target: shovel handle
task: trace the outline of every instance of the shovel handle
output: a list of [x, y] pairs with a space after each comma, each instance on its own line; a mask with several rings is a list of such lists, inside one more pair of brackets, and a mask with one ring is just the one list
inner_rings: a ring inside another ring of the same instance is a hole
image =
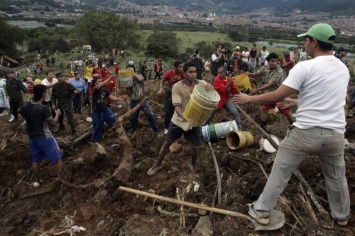
[[179, 200], [150, 193], [130, 188], [121, 186], [117, 189], [127, 192], [137, 194], [142, 196], [149, 197], [154, 199], [172, 203], [185, 206], [204, 210], [212, 212], [231, 216], [247, 218], [248, 220], [252, 220], [249, 216], [242, 213], [231, 211], [226, 210], [212, 207], [205, 206], [181, 200]]

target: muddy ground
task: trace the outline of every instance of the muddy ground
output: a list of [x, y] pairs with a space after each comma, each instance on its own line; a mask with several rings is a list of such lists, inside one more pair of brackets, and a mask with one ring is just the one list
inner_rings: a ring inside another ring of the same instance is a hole
[[[348, 227], [339, 227], [325, 214], [320, 213], [304, 191], [296, 178], [292, 177], [283, 194], [288, 203], [278, 202], [277, 207], [286, 214], [287, 224], [279, 230], [262, 232], [253, 230], [253, 226], [247, 219], [209, 213], [205, 216], [196, 209], [184, 207], [185, 222], [181, 222], [178, 214], [170, 214], [180, 212], [180, 206], [146, 197], [124, 192], [117, 195], [112, 192], [102, 199], [98, 194], [104, 183], [108, 181], [122, 160], [122, 148], [117, 146], [118, 134], [116, 129], [106, 129], [100, 143], [107, 153], [95, 159], [90, 159], [96, 155], [96, 145], [90, 144], [87, 139], [74, 145], [69, 139], [69, 129], [55, 136], [61, 147], [65, 150], [63, 178], [67, 183], [60, 182], [55, 178], [53, 165], [46, 161], [41, 164], [41, 185], [34, 188], [32, 175], [30, 170], [31, 162], [26, 132], [19, 122], [15, 124], [7, 124], [8, 117], [0, 117], [0, 235], [72, 235], [71, 226], [85, 227], [86, 231], [76, 232], [75, 235], [299, 235], [353, 235], [355, 231], [353, 219]], [[266, 181], [263, 169], [269, 174], [275, 154], [268, 154], [260, 149], [259, 142], [261, 135], [256, 132], [257, 128], [241, 114], [244, 129], [251, 132], [254, 137], [254, 143], [251, 147], [235, 151], [229, 150], [224, 139], [212, 143], [222, 177], [222, 197], [219, 205], [215, 196], [216, 188], [216, 173], [210, 148], [204, 140], [199, 150], [199, 154], [197, 171], [193, 173], [188, 167], [190, 162], [190, 149], [188, 144], [183, 138], [178, 141], [163, 163], [163, 170], [151, 177], [145, 174], [154, 163], [164, 139], [164, 133], [157, 135], [151, 130], [145, 116], [141, 114], [137, 133], [130, 138], [134, 160], [132, 172], [125, 186], [171, 198], [177, 198], [177, 188], [180, 197], [187, 201], [239, 212], [247, 213], [247, 204], [255, 201], [261, 192]], [[329, 211], [324, 181], [317, 157], [311, 155], [298, 168], [315, 193], [323, 207]], [[150, 102], [159, 124], [163, 127], [164, 108], [156, 103], [164, 104], [164, 95], [155, 95], [159, 84], [154, 81], [146, 81], [146, 89], [148, 97], [157, 103]], [[346, 153], [347, 175], [352, 203], [350, 208], [354, 211], [355, 195], [355, 160], [353, 155]], [[267, 128], [273, 134], [281, 138], [286, 134], [287, 118], [277, 115], [271, 119]], [[82, 115], [75, 114], [79, 134], [83, 134], [92, 125], [85, 120], [89, 113], [89, 109], [84, 107]], [[258, 122], [260, 115], [259, 105], [245, 105], [241, 108], [249, 114]], [[215, 123], [233, 119], [223, 111], [218, 113], [214, 119]], [[350, 142], [355, 142], [354, 134], [350, 128], [346, 135]], [[119, 114], [125, 113], [126, 107], [118, 109], [114, 106], [113, 111]], [[355, 124], [353, 118], [348, 118], [349, 128]], [[129, 126], [129, 122], [125, 119], [123, 126]], [[191, 188], [187, 192], [188, 184]]]

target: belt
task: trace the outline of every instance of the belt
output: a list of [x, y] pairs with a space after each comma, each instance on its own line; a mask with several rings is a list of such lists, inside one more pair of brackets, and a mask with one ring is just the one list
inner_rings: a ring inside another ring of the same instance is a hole
[[318, 127], [313, 127], [315, 128], [306, 129], [307, 131], [320, 134], [337, 134], [333, 129]]

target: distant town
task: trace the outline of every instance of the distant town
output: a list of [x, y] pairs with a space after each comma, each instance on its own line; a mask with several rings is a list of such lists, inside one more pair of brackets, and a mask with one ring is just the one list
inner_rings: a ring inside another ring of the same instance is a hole
[[[95, 10], [110, 10], [123, 17], [135, 20], [140, 24], [154, 24], [158, 23], [165, 24], [208, 24], [217, 27], [221, 27], [225, 25], [239, 26], [250, 25], [256, 28], [273, 27], [280, 29], [290, 29], [302, 31], [308, 28], [315, 23], [320, 22], [325, 22], [331, 24], [342, 35], [355, 36], [355, 16], [332, 16], [328, 13], [321, 13], [323, 12], [309, 14], [296, 9], [291, 12], [285, 12], [281, 14], [276, 14], [272, 8], [265, 8], [241, 14], [235, 15], [218, 14], [214, 12], [200, 12], [168, 6], [150, 6], [148, 5], [142, 6], [126, 1], [120, 1], [115, 8], [108, 9], [102, 6], [97, 6]], [[79, 7], [69, 11], [62, 8], [56, 9], [39, 10], [35, 7], [20, 8], [15, 5], [10, 6], [15, 10], [14, 13], [4, 12], [0, 11], [0, 15], [6, 18], [9, 24], [25, 28], [42, 27], [46, 25], [36, 21], [27, 21], [31, 19], [46, 18], [55, 18], [74, 19], [83, 14], [83, 10]], [[26, 21], [20, 19], [25, 17]], [[16, 20], [11, 19], [16, 18]]]

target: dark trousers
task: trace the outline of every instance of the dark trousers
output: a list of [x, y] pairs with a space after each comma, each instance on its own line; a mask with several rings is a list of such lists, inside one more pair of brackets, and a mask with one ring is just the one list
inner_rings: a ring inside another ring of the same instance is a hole
[[55, 112], [52, 107], [52, 102], [50, 101], [47, 102], [45, 101], [44, 100], [42, 104], [46, 106], [48, 106], [48, 107], [51, 112], [53, 119], [55, 116]]
[[91, 106], [89, 96], [89, 88], [86, 92], [86, 94], [84, 96], [84, 106], [89, 106], [90, 107]]
[[174, 113], [174, 107], [172, 101], [172, 92], [170, 91], [166, 91], [165, 100], [165, 108], [164, 125], [165, 129], [169, 129], [169, 126]]
[[14, 102], [10, 101], [9, 104], [10, 104], [10, 108], [11, 114], [15, 117], [13, 118], [18, 119], [18, 109], [22, 106], [23, 102], [24, 101], [18, 102]]
[[[160, 131], [159, 130], [157, 123], [154, 116], [151, 108], [147, 102], [148, 101], [144, 101], [144, 102], [140, 108], [134, 113], [132, 114], [130, 118], [131, 128], [134, 132], [137, 128], [137, 125], [140, 112], [141, 111], [143, 111], [145, 114], [150, 124], [152, 129], [156, 132]], [[139, 101], [141, 100], [132, 100], [131, 98], [130, 108], [132, 109], [141, 102]]]
[[69, 109], [60, 109], [61, 113], [61, 114], [58, 119], [58, 122], [61, 128], [64, 128], [64, 115], [65, 113], [68, 122], [73, 132], [75, 132], [75, 124], [73, 115], [73, 111], [70, 107]]
[[77, 111], [77, 112], [81, 112], [82, 102], [82, 92], [77, 93], [79, 94], [75, 94], [72, 100], [73, 100], [73, 106], [74, 112]]

